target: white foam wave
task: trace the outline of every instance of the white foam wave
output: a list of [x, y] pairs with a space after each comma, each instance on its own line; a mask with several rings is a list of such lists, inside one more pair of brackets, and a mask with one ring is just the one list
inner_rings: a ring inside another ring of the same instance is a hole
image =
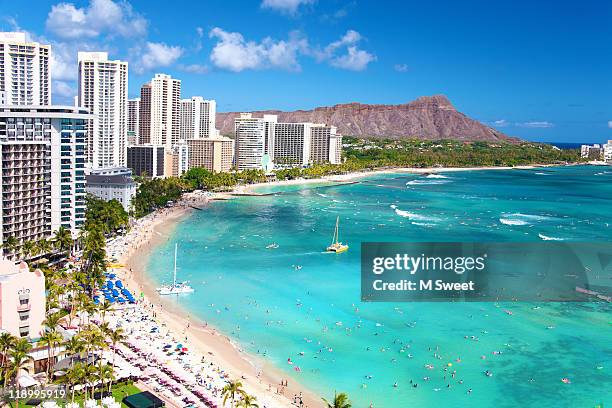
[[426, 227], [432, 227], [436, 225], [432, 223], [415, 222], [411, 222], [412, 225]]
[[446, 184], [450, 182], [447, 180], [422, 180], [416, 179], [418, 180], [413, 180], [406, 183], [406, 185], [435, 185]]
[[327, 195], [322, 193], [318, 193], [316, 194], [322, 197], [327, 197]]
[[398, 208], [395, 208], [395, 213], [400, 216], [406, 218], [407, 218], [412, 221], [425, 221], [434, 222], [439, 221], [439, 219], [435, 217], [429, 217], [419, 214], [407, 211], [402, 210]]
[[391, 206], [390, 204], [390, 208], [395, 209], [397, 208], [397, 206], [392, 204]]
[[559, 241], [563, 241], [564, 239], [565, 238], [553, 237], [547, 236], [543, 234], [539, 233], [538, 236], [543, 240], [548, 241], [546, 240]]
[[519, 226], [528, 225], [530, 224], [526, 221], [513, 219], [501, 218], [499, 218], [500, 223], [507, 225]]
[[436, 174], [429, 174], [425, 177], [431, 179], [447, 179], [450, 177], [444, 176], [446, 175]]

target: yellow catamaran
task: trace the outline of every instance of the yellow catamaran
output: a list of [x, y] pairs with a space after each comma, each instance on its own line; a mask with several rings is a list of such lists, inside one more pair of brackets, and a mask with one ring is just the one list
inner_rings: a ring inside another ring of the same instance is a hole
[[331, 245], [327, 247], [327, 252], [341, 253], [347, 251], [349, 248], [349, 246], [341, 243], [340, 241], [339, 243], [339, 217], [337, 217], [337, 219], [334, 234]]

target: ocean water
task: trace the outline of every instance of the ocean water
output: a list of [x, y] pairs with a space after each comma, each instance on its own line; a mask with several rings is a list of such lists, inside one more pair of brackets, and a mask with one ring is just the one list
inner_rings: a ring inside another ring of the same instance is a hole
[[[387, 174], [366, 179], [351, 185], [311, 185], [263, 188], [261, 192], [278, 192], [272, 196], [248, 197], [210, 204], [204, 211], [194, 211], [152, 255], [147, 272], [156, 283], [170, 280], [174, 242], [179, 242], [178, 278], [190, 281], [197, 293], [176, 297], [174, 301], [227, 334], [252, 353], [264, 356], [285, 372], [324, 397], [331, 398], [335, 390], [347, 392], [355, 407], [450, 407], [477, 406], [592, 407], [601, 402], [612, 404], [612, 318], [609, 305], [600, 303], [503, 303], [360, 303], [360, 241], [539, 241], [548, 239], [601, 242], [612, 241], [612, 168], [579, 166], [529, 170], [456, 172], [434, 175]], [[323, 253], [331, 238], [337, 215], [341, 216], [340, 239], [350, 245], [350, 251], [339, 255]], [[571, 384], [562, 383], [561, 378], [570, 378]]]

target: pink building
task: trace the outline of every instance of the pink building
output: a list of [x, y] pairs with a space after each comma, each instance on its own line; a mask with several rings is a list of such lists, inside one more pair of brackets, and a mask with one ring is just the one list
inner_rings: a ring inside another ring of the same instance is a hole
[[34, 339], [40, 337], [43, 327], [42, 323], [45, 318], [46, 299], [45, 290], [45, 278], [42, 272], [38, 269], [30, 271], [26, 263], [22, 261], [18, 266], [8, 260], [0, 259], [0, 330], [7, 331], [17, 337], [27, 337]]

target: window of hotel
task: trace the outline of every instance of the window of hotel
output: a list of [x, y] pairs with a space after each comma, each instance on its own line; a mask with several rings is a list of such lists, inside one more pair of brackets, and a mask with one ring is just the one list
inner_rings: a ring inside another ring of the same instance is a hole
[[29, 302], [29, 295], [20, 295], [19, 297], [20, 305], [22, 305], [23, 306], [28, 304]]
[[20, 327], [19, 329], [20, 335], [21, 337], [25, 337], [29, 335], [29, 326], [24, 326], [26, 327]]
[[29, 317], [29, 311], [22, 311], [18, 312], [18, 313], [20, 321], [26, 321]]

